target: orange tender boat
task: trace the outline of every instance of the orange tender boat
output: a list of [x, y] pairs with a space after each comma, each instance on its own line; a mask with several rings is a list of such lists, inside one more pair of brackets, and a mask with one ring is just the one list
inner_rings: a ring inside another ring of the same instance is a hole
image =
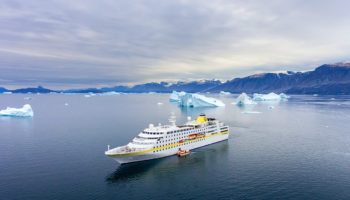
[[190, 150], [183, 150], [179, 149], [177, 153], [178, 156], [181, 157], [185, 156], [190, 154]]

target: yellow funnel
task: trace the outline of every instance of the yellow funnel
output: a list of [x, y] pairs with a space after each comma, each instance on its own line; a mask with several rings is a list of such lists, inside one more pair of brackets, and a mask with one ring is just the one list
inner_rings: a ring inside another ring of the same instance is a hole
[[199, 115], [196, 120], [198, 123], [204, 123], [208, 121], [206, 116], [204, 115]]

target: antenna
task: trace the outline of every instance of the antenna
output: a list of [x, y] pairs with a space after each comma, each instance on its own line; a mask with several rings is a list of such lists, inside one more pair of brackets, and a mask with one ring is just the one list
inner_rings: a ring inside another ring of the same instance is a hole
[[175, 112], [171, 112], [171, 114], [169, 118], [169, 122], [170, 122], [172, 126], [176, 126], [176, 117], [174, 113]]

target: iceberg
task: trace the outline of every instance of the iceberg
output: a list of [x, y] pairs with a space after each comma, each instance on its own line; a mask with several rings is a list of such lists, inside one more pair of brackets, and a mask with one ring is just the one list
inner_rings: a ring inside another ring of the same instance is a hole
[[8, 91], [7, 92], [3, 92], [3, 94], [12, 94], [12, 92]]
[[85, 94], [84, 97], [89, 98], [93, 96], [96, 96], [96, 94], [92, 93], [88, 93], [90, 94]]
[[0, 116], [20, 117], [33, 117], [34, 114], [32, 108], [29, 104], [25, 104], [22, 108], [15, 108], [7, 107], [6, 109], [2, 110], [0, 110]]
[[278, 95], [272, 92], [273, 93], [266, 94], [262, 94], [254, 93], [253, 96], [253, 100], [256, 101], [280, 101], [281, 99], [282, 98]]
[[253, 101], [246, 93], [243, 93], [239, 95], [236, 100], [236, 105], [240, 106], [249, 105], [253, 105], [257, 103]]
[[259, 114], [262, 112], [256, 111], [244, 111], [240, 113], [244, 114]]
[[275, 93], [272, 92], [268, 94], [262, 94], [254, 93], [253, 96], [253, 100], [256, 101], [275, 101], [288, 100], [289, 97], [290, 99], [290, 97], [283, 93], [279, 94], [279, 95]]
[[31, 97], [25, 97], [24, 100], [31, 100], [33, 98]]
[[187, 107], [218, 107], [225, 106], [225, 104], [221, 101], [214, 98], [203, 96], [205, 95], [187, 93], [182, 91], [182, 92], [173, 91], [171, 95], [169, 100], [172, 102], [178, 102], [180, 106]]
[[230, 95], [231, 93], [230, 92], [220, 91], [220, 95]]
[[280, 96], [282, 100], [286, 100], [290, 98], [290, 96], [289, 96], [284, 93], [280, 93], [279, 96]]
[[111, 91], [112, 92], [106, 92], [98, 94], [101, 96], [108, 96], [119, 95], [120, 93], [119, 92]]
[[168, 99], [172, 102], [180, 102], [180, 97], [185, 95], [187, 93], [182, 91], [182, 92], [173, 91], [171, 95], [170, 94], [170, 99]]
[[226, 105], [221, 101], [214, 98], [204, 96], [204, 95], [197, 94], [185, 93], [184, 95], [180, 95], [179, 98], [180, 98], [179, 105], [183, 107], [221, 107]]

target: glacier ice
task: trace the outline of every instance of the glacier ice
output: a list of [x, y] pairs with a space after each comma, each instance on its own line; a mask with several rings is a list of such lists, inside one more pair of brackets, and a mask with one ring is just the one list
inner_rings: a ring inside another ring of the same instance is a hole
[[239, 95], [236, 99], [236, 105], [240, 106], [249, 105], [253, 105], [257, 103], [253, 101], [246, 93], [243, 93]]
[[7, 107], [6, 109], [2, 110], [0, 110], [0, 116], [20, 117], [33, 117], [34, 114], [32, 108], [29, 104], [25, 104], [22, 108], [15, 108]]
[[264, 94], [254, 93], [253, 96], [253, 100], [256, 101], [277, 101], [286, 100], [290, 97], [283, 93], [282, 93], [278, 95], [278, 94], [272, 92], [268, 94]]
[[179, 98], [180, 98], [179, 105], [185, 107], [218, 107], [225, 106], [225, 104], [221, 101], [214, 98], [204, 96], [204, 95], [197, 94], [185, 93], [184, 95], [180, 95]]
[[180, 96], [182, 96], [186, 94], [186, 93], [182, 91], [182, 92], [173, 91], [171, 95], [170, 94], [170, 99], [168, 99], [172, 102], [179, 102], [180, 100]]

